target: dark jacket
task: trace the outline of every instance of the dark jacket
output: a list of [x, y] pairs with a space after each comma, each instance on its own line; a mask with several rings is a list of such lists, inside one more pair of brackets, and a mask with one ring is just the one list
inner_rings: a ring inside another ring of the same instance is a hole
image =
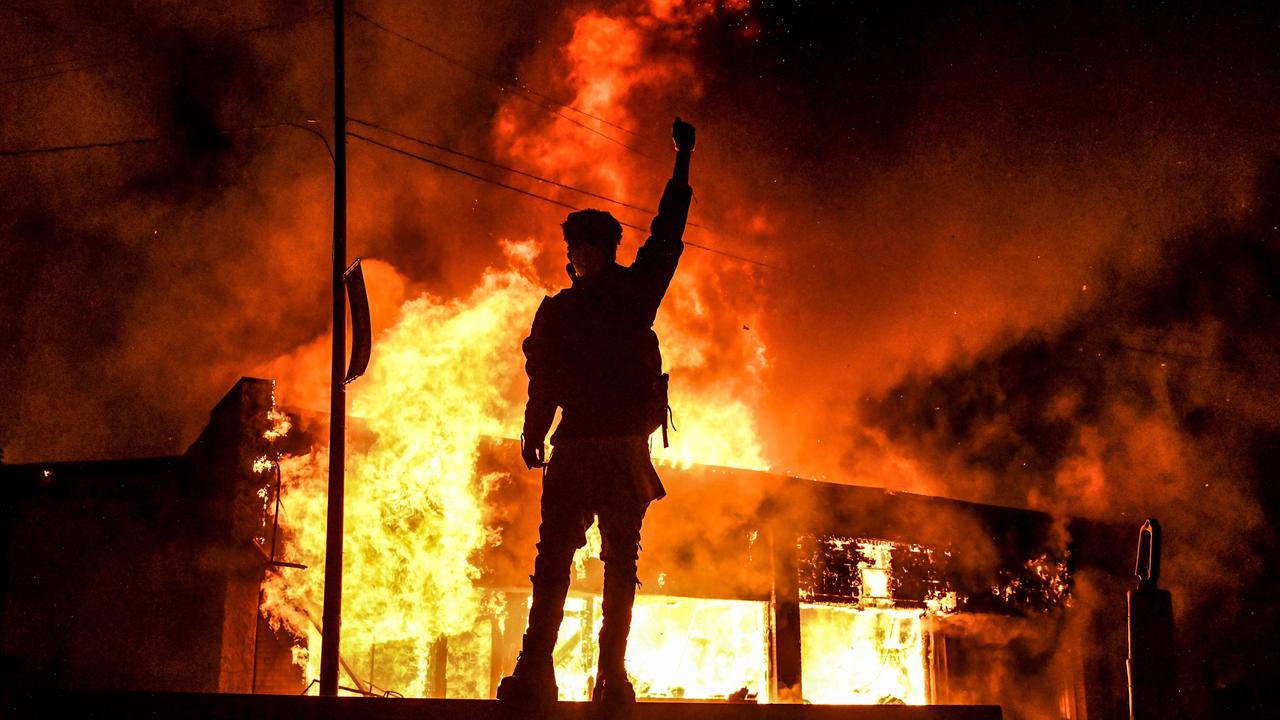
[[530, 393], [525, 413], [524, 434], [527, 442], [538, 443], [545, 438], [559, 406], [563, 415], [552, 442], [569, 438], [650, 434], [660, 424], [666, 398], [655, 408], [661, 373], [661, 358], [652, 325], [677, 266], [692, 192], [689, 186], [669, 181], [650, 229], [651, 233], [629, 268], [613, 264], [591, 279], [575, 279], [573, 286], [543, 300], [535, 316], [529, 337], [523, 342]]

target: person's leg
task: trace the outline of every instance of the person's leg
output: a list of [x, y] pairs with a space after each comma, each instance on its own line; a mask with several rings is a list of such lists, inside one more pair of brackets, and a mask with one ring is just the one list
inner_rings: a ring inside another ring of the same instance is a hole
[[[530, 576], [532, 584], [532, 598], [524, 647], [526, 653], [550, 656], [563, 618], [564, 606], [570, 581], [570, 573], [574, 552], [585, 544], [584, 514], [574, 506], [572, 498], [551, 496], [544, 488], [542, 507], [542, 521], [540, 525], [534, 574]], [[589, 514], [585, 522], [590, 524]]]
[[544, 477], [541, 501], [541, 519], [534, 574], [530, 576], [532, 584], [532, 596], [527, 628], [524, 635], [520, 657], [512, 676], [508, 676], [499, 687], [499, 698], [517, 700], [554, 700], [557, 692], [552, 659], [555, 643], [564, 612], [564, 605], [570, 581], [570, 572], [574, 551], [585, 544], [585, 531], [592, 519], [590, 512], [584, 508], [573, 488], [576, 482], [570, 458], [562, 457], [558, 463], [554, 455]]
[[624, 686], [630, 690], [624, 662], [637, 584], [637, 564], [640, 545], [640, 531], [647, 504], [623, 495], [599, 508], [604, 574], [602, 609], [602, 624], [599, 639], [599, 661], [598, 684], [606, 686]]

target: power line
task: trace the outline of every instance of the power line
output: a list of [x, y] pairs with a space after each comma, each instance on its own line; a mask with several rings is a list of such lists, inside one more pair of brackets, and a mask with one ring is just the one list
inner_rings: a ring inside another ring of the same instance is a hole
[[[7, 158], [114, 148], [135, 145], [155, 144], [207, 137], [220, 136], [287, 127], [303, 130], [321, 139], [331, 159], [333, 154], [328, 138], [316, 128], [297, 122], [286, 121], [226, 129], [208, 133], [190, 133], [148, 136], [70, 145], [0, 150], [0, 158]], [[347, 135], [407, 157], [564, 208], [573, 211], [581, 210], [577, 206], [410, 152], [355, 132], [347, 132]], [[686, 240], [685, 245], [743, 262], [773, 269], [782, 269], [771, 264]], [[647, 228], [624, 222], [619, 222], [623, 227], [643, 233], [649, 233]], [[621, 202], [600, 196], [604, 199], [620, 204]]]
[[[574, 211], [579, 210], [576, 206], [496, 180], [431, 159], [354, 132], [348, 131], [346, 136], [355, 138], [416, 160], [488, 183]], [[626, 227], [640, 229], [635, 226], [622, 223]]]
[[647, 139], [635, 131], [537, 91], [525, 84], [518, 81], [507, 82], [488, 74], [422, 42], [397, 32], [354, 9], [353, 14], [365, 21], [416, 46], [477, 77], [494, 83], [504, 89], [514, 88], [559, 107], [570, 110], [643, 140]]
[[1083, 353], [1087, 347], [1094, 355], [1101, 357], [1103, 352], [1124, 352], [1158, 356], [1198, 363], [1224, 365], [1223, 361], [1214, 357], [1129, 344], [1115, 339], [1104, 339], [1095, 341], [1066, 339], [1060, 336], [1053, 336], [1044, 331], [1028, 332], [1027, 338], [1041, 343], [1062, 343], [1072, 345], [1077, 352]]
[[[347, 136], [352, 137], [401, 155], [413, 159], [530, 197], [573, 211], [581, 210], [577, 206], [497, 180], [480, 175], [394, 146], [355, 132], [347, 131]], [[781, 269], [774, 265], [696, 243], [684, 241], [685, 245], [740, 261], [773, 269]], [[647, 234], [650, 230], [636, 225], [620, 221], [620, 225], [626, 228]]]
[[302, 130], [317, 136], [322, 140], [331, 159], [333, 155], [328, 139], [317, 129], [304, 124], [290, 121], [262, 124], [220, 130], [206, 133], [186, 133], [150, 136], [72, 145], [38, 147], [9, 150], [0, 150], [0, 158], [62, 153], [88, 150], [113, 148], [134, 145], [154, 144], [192, 139], [222, 136], [285, 127], [291, 127]]
[[388, 128], [379, 124], [353, 117], [348, 117], [349, 121], [388, 133], [403, 139], [491, 167], [555, 186], [632, 209], [644, 212], [652, 212], [652, 210], [617, 200], [590, 191], [565, 184], [463, 152]]
[[91, 63], [74, 67], [59, 69], [44, 73], [19, 77], [1, 81], [0, 86], [4, 86], [58, 76], [76, 72], [98, 69], [138, 59], [144, 57], [145, 53], [136, 52], [123, 55], [97, 63]]
[[[512, 173], [623, 207], [652, 215], [655, 210], [616, 199], [581, 188], [563, 183], [515, 168], [497, 163], [481, 157], [455, 150], [447, 146], [431, 142], [419, 137], [409, 135], [370, 121], [348, 116], [349, 121], [385, 132], [400, 138], [406, 140], [497, 169]], [[718, 235], [716, 231], [703, 225], [691, 222], [687, 225]]]
[[152, 137], [133, 138], [111, 141], [106, 141], [76, 145], [54, 146], [8, 150], [0, 150], [0, 157], [17, 157], [31, 155], [59, 153], [95, 149], [111, 148], [139, 144], [151, 144], [163, 142], [170, 142], [176, 140], [178, 136], [156, 136]]
[[1191, 354], [1130, 345], [1118, 342], [1112, 343], [1077, 342], [1076, 345], [1082, 348], [1087, 347], [1097, 350], [1114, 350], [1159, 356], [1199, 363], [1222, 364], [1218, 359]]
[[[11, 72], [80, 63], [86, 63], [67, 68], [61, 68], [47, 72], [7, 79], [0, 82], [2, 86], [48, 78], [71, 73], [98, 69], [146, 57], [150, 54], [146, 50], [121, 53], [98, 53], [82, 57], [50, 62], [0, 68], [0, 72]], [[295, 19], [270, 23], [234, 31], [232, 35], [242, 35], [266, 31], [290, 26], [310, 21], [320, 15], [325, 6], [321, 6], [306, 15]], [[100, 62], [90, 62], [95, 60], [103, 60]]]
[[118, 52], [104, 52], [75, 58], [70, 58], [58, 61], [52, 61], [4, 67], [0, 67], [0, 72], [11, 72], [25, 70], [37, 69], [101, 59], [118, 55]]
[[652, 162], [657, 162], [655, 158], [628, 144], [601, 131], [564, 114], [521, 93], [527, 93], [554, 105], [573, 110], [607, 125], [641, 137], [631, 130], [580, 110], [557, 102], [542, 94], [518, 85], [514, 85], [489, 75], [438, 50], [409, 36], [401, 33], [365, 15], [357, 10], [351, 10], [353, 15], [380, 30], [396, 37], [437, 57], [459, 68], [476, 77], [496, 84], [500, 89], [513, 91], [512, 96], [525, 101], [544, 111], [584, 129], [641, 157]]
[[[477, 156], [456, 150], [447, 146], [431, 142], [423, 138], [409, 135], [373, 122], [348, 116], [349, 121], [382, 131], [403, 139], [491, 167], [518, 175], [630, 209], [653, 215], [657, 210], [615, 199], [589, 190], [566, 184]], [[687, 225], [717, 236], [723, 236], [725, 234], [703, 224], [688, 222]]]

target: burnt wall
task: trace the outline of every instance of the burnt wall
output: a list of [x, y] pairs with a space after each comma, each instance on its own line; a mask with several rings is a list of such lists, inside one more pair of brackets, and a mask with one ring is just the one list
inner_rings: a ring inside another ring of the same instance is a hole
[[184, 456], [100, 462], [36, 464], [3, 467], [3, 613], [0, 617], [0, 651], [7, 665], [6, 682], [11, 688], [112, 689], [172, 691], [250, 691], [258, 590], [264, 563], [253, 545], [255, 482], [252, 465], [272, 391], [269, 381], [240, 380], [212, 412], [209, 425]]

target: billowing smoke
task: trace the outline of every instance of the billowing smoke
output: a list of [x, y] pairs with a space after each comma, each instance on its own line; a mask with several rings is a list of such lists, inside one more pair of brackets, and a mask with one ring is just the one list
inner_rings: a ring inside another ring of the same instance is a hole
[[[589, 15], [646, 30], [638, 46], [618, 43], [609, 57], [631, 81], [610, 120], [640, 135], [597, 126], [651, 156], [662, 157], [670, 115], [684, 114], [700, 125], [694, 220], [720, 231], [689, 238], [787, 268], [771, 272], [691, 250], [687, 260], [729, 280], [720, 310], [769, 348], [770, 379], [758, 412], [774, 466], [810, 475], [882, 484], [913, 483], [911, 463], [878, 463], [848, 449], [857, 428], [834, 423], [859, 398], [891, 386], [909, 367], [942, 367], [1009, 331], [1048, 326], [1077, 304], [1114, 248], [1146, 248], [1134, 264], [1162, 255], [1161, 239], [1215, 208], [1238, 214], [1258, 158], [1274, 150], [1276, 94], [1268, 24], [1224, 10], [1214, 17], [1110, 8], [1086, 19], [1067, 9], [1007, 10], [908, 8], [858, 10], [736, 2], [705, 6], [654, 2], [524, 6], [360, 4], [355, 10], [481, 71], [481, 78], [353, 16], [349, 31], [350, 113], [439, 143], [534, 169], [538, 153], [502, 133], [554, 123], [582, 144], [577, 158], [543, 157], [569, 180], [640, 205], [652, 204], [665, 170], [518, 99], [490, 79], [517, 80], [550, 97], [565, 99], [574, 87], [566, 52], [580, 18]], [[16, 159], [0, 162], [6, 196], [4, 369], [14, 403], [0, 431], [10, 461], [173, 452], [189, 443], [212, 402], [239, 375], [325, 332], [329, 189], [327, 157], [317, 138], [293, 127], [209, 138], [209, 129], [312, 119], [329, 132], [328, 20], [324, 6], [238, 5], [235, 12], [119, 2], [16, 8], [5, 27], [6, 67], [101, 55], [89, 70], [3, 85], [6, 149], [178, 133], [190, 140]], [[406, 277], [410, 289], [454, 298], [474, 286], [484, 266], [500, 263], [499, 237], [554, 239], [559, 209], [351, 142], [351, 253], [387, 260]], [[591, 157], [600, 152], [623, 164], [616, 178], [592, 176]], [[547, 279], [560, 271], [548, 252]], [[46, 71], [7, 71], [12, 79]], [[664, 72], [642, 72], [656, 58]]]
[[1272, 633], [1277, 621], [1272, 603], [1259, 600], [1274, 590], [1275, 524], [1278, 513], [1274, 483], [1280, 435], [1280, 410], [1273, 401], [1280, 389], [1280, 250], [1280, 205], [1280, 162], [1265, 170], [1247, 221], [1204, 222], [1162, 243], [1159, 260], [1105, 274], [1090, 305], [1048, 328], [1007, 335], [981, 352], [939, 370], [911, 374], [859, 407], [862, 422], [882, 433], [892, 445], [921, 460], [952, 494], [988, 502], [1009, 503], [1139, 525], [1145, 515], [1158, 517], [1166, 527], [1165, 581], [1173, 588], [1186, 642], [1208, 663], [1204, 669], [1224, 682], [1238, 681], [1258, 649], [1232, 635], [1242, 624], [1255, 633]]
[[[180, 453], [207, 420], [207, 411], [238, 377], [326, 331], [332, 169], [321, 139], [289, 122], [331, 135], [330, 20], [324, 3], [303, 7], [288, 3], [237, 4], [234, 11], [146, 2], [16, 6], [5, 10], [3, 67], [16, 69], [1, 73], [3, 150], [169, 136], [175, 140], [4, 159], [0, 164], [6, 211], [3, 218], [2, 371], [10, 386], [0, 436], [7, 462]], [[351, 254], [387, 258], [419, 284], [451, 296], [469, 289], [486, 263], [502, 256], [496, 240], [494, 194], [416, 169], [387, 183], [389, 169], [363, 148], [353, 148], [351, 160]], [[399, 125], [453, 146], [484, 149], [498, 92], [355, 18], [349, 25], [350, 113]], [[549, 9], [488, 10], [461, 2], [429, 18], [410, 8], [387, 8], [383, 18], [407, 34], [469, 38], [452, 50], [486, 59], [497, 75], [510, 76], [511, 64], [540, 38]]]
[[[678, 113], [699, 125], [694, 207], [689, 240], [781, 267], [773, 270], [690, 248], [682, 266], [682, 288], [664, 312], [665, 332], [700, 339], [684, 351], [689, 386], [750, 402], [769, 464], [792, 473], [1123, 519], [1155, 513], [1170, 527], [1169, 580], [1187, 589], [1184, 614], [1208, 613], [1205, 594], [1221, 590], [1223, 617], [1258, 609], [1248, 579], [1264, 574], [1275, 459], [1274, 210], [1261, 210], [1256, 181], [1261, 161], [1280, 155], [1280, 98], [1276, 10], [1107, 8], [900, 5], [650, 2], [357, 4], [348, 24], [350, 115], [642, 206], [653, 205], [665, 177], [669, 120]], [[279, 375], [287, 403], [322, 408], [327, 323], [331, 165], [319, 138], [289, 122], [332, 135], [326, 7], [266, 2], [224, 8], [119, 0], [5, 7], [0, 150], [174, 135], [177, 140], [0, 160], [5, 202], [0, 249], [0, 373], [9, 388], [0, 433], [6, 462], [177, 453], [191, 442], [217, 398], [243, 373]], [[376, 328], [392, 326], [406, 298], [466, 298], [489, 266], [505, 265], [500, 239], [536, 241], [540, 285], [563, 283], [557, 226], [566, 210], [350, 141], [350, 254], [369, 257]], [[520, 91], [521, 84], [569, 102], [634, 134]], [[601, 203], [521, 179], [514, 183], [580, 206]], [[604, 204], [626, 222], [644, 225], [646, 214]], [[1192, 551], [1178, 533], [1211, 526]], [[622, 253], [634, 252], [639, 235], [628, 231]], [[490, 176], [491, 170], [432, 155]]]

